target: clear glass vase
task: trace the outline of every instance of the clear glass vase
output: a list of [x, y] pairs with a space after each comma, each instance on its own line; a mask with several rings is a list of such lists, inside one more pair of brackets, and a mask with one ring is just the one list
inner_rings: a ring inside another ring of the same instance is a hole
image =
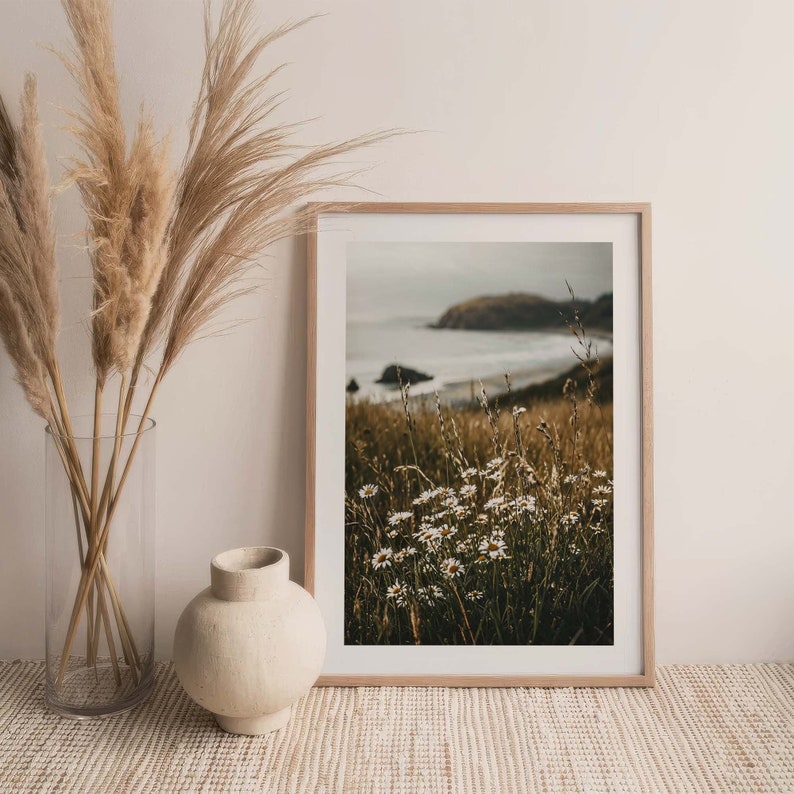
[[155, 422], [130, 415], [122, 433], [115, 415], [103, 415], [95, 438], [93, 417], [74, 417], [70, 433], [62, 435], [46, 428], [46, 703], [52, 711], [71, 718], [99, 717], [127, 710], [144, 701], [154, 686], [155, 458]]

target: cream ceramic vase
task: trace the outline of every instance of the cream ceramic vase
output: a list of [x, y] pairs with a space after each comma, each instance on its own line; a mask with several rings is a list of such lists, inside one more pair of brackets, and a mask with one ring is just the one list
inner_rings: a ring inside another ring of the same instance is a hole
[[197, 595], [186, 607], [177, 624], [173, 654], [176, 673], [183, 687], [193, 700], [213, 713], [219, 725], [228, 732], [251, 735], [263, 734], [284, 727], [289, 720], [292, 704], [309, 690], [321, 671], [326, 647], [326, 632], [318, 606], [304, 589], [289, 579], [289, 558], [286, 552], [272, 547], [247, 547], [224, 552], [213, 559], [211, 565], [211, 586]]

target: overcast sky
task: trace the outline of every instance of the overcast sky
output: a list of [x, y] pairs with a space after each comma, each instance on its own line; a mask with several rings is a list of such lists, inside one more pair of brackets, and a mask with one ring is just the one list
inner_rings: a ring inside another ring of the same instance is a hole
[[437, 242], [352, 242], [348, 244], [347, 269], [348, 319], [353, 320], [399, 314], [436, 317], [453, 304], [473, 297], [520, 292], [534, 293], [554, 300], [565, 300], [569, 297], [565, 284], [566, 278], [580, 298], [592, 299], [612, 290], [612, 243], [480, 242], [473, 243]]

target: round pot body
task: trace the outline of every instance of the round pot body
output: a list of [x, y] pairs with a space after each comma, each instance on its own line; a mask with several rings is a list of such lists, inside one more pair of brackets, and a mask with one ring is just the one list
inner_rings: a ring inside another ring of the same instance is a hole
[[270, 547], [247, 547], [224, 552], [213, 559], [211, 566], [211, 586], [197, 595], [186, 607], [177, 624], [173, 654], [176, 673], [183, 687], [193, 700], [213, 713], [222, 728], [232, 733], [256, 735], [272, 731], [287, 725], [293, 703], [308, 691], [320, 673], [325, 655], [326, 634], [320, 611], [312, 597], [300, 586], [289, 580], [289, 558], [286, 552]]

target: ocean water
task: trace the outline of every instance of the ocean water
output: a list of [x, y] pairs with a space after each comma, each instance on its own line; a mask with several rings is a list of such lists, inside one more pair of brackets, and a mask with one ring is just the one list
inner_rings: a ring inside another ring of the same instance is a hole
[[[436, 317], [394, 317], [386, 320], [349, 322], [347, 328], [347, 381], [354, 377], [361, 388], [357, 395], [382, 400], [399, 399], [399, 389], [376, 382], [387, 365], [396, 364], [412, 368], [433, 376], [433, 380], [411, 385], [411, 394], [427, 394], [437, 390], [440, 395], [452, 399], [468, 398], [473, 385], [477, 392], [481, 380], [489, 394], [496, 394], [505, 391], [504, 375], [511, 372], [511, 383], [516, 388], [553, 377], [573, 367], [577, 363], [571, 348], [577, 341], [569, 332], [503, 331], [482, 331], [439, 329], [427, 327]], [[611, 343], [604, 338], [597, 341], [599, 356], [611, 353]]]

